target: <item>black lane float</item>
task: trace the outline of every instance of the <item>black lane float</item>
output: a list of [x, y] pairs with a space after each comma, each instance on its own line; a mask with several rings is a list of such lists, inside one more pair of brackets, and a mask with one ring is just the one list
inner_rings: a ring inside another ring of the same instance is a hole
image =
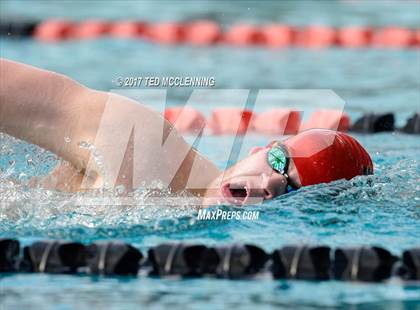
[[146, 257], [138, 249], [126, 243], [117, 241], [95, 243], [88, 245], [77, 242], [52, 240], [35, 242], [21, 249], [18, 239], [0, 239], [0, 273], [37, 273], [118, 276], [133, 276], [142, 275], [160, 277], [168, 276], [191, 277], [205, 277], [235, 279], [251, 278], [261, 275], [270, 276], [275, 279], [313, 280], [319, 281], [332, 280], [374, 282], [381, 282], [395, 277], [405, 281], [420, 281], [420, 248], [407, 249], [399, 257], [380, 247], [370, 246], [331, 249], [327, 246], [315, 246], [307, 245], [285, 246], [268, 253], [258, 246], [247, 244], [238, 244], [208, 247], [200, 244], [172, 243], [162, 244], [149, 249]]
[[410, 134], [420, 134], [420, 113], [415, 113], [410, 117], [406, 120], [406, 124], [400, 128], [395, 127], [395, 118], [393, 113], [367, 113], [362, 116], [356, 120], [349, 130], [356, 133], [370, 133], [389, 132], [393, 132], [395, 131]]

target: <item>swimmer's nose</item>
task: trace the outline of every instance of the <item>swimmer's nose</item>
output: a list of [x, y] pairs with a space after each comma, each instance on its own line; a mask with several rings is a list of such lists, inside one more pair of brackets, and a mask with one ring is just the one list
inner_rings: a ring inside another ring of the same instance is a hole
[[252, 188], [251, 188], [249, 197], [254, 198], [259, 198], [265, 200], [269, 200], [275, 197], [276, 196], [276, 192], [273, 187], [267, 186], [266, 187]]
[[274, 198], [279, 195], [283, 193], [286, 185], [286, 182], [285, 177], [279, 174], [273, 174], [270, 176], [263, 176], [263, 181], [262, 186], [261, 197], [265, 200], [273, 199]]
[[264, 197], [263, 195], [264, 200], [268, 200], [274, 198], [274, 194], [272, 190], [268, 188], [264, 189]]

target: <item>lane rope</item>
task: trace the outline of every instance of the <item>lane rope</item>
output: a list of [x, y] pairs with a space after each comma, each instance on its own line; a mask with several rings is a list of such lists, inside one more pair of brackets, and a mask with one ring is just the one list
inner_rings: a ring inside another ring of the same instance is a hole
[[328, 109], [317, 110], [312, 113], [306, 121], [302, 120], [300, 111], [280, 108], [258, 113], [249, 110], [232, 107], [214, 108], [208, 117], [205, 117], [203, 113], [191, 107], [176, 106], [165, 109], [164, 114], [165, 118], [181, 133], [198, 133], [204, 128], [206, 134], [219, 135], [229, 134], [234, 135], [238, 134], [241, 135], [251, 132], [269, 136], [276, 135], [295, 135], [302, 131], [310, 129], [319, 128], [357, 133], [400, 132], [410, 134], [420, 134], [420, 113], [415, 113], [406, 120], [406, 124], [402, 128], [397, 128], [395, 124], [395, 117], [393, 113], [368, 113], [363, 115], [352, 123], [348, 114], [344, 112], [336, 110]]
[[276, 23], [264, 25], [255, 25], [243, 23], [233, 25], [229, 27], [223, 27], [214, 21], [208, 20], [199, 20], [188, 22], [165, 22], [153, 23], [142, 21], [115, 21], [97, 20], [73, 21], [61, 19], [53, 19], [42, 21], [10, 20], [0, 21], [0, 35], [15, 38], [32, 37], [43, 42], [57, 42], [67, 40], [88, 40], [106, 36], [108, 37], [143, 40], [166, 45], [186, 45], [203, 46], [224, 45], [242, 47], [249, 47], [256, 46], [272, 48], [298, 47], [311, 49], [336, 47], [345, 48], [394, 48], [399, 49], [420, 48], [420, 28], [409, 28], [401, 26], [391, 25], [383, 27], [365, 26], [356, 26], [334, 27], [323, 25], [310, 25], [301, 27]]
[[420, 247], [404, 250], [400, 257], [383, 248], [374, 246], [350, 247], [341, 247], [334, 249], [327, 246], [313, 245], [291, 245], [276, 249], [270, 253], [257, 246], [249, 244], [216, 245], [208, 246], [200, 244], [176, 243], [166, 243], [150, 248], [146, 255], [130, 244], [118, 241], [99, 242], [86, 245], [79, 242], [54, 240], [38, 241], [22, 248], [19, 241], [15, 239], [0, 238], [0, 273], [36, 273], [94, 275], [110, 276], [114, 275], [147, 276], [158, 276], [205, 277], [235, 279], [254, 277], [262, 274], [271, 275], [271, 279], [326, 280], [381, 282], [394, 278], [406, 281], [420, 281], [419, 273]]

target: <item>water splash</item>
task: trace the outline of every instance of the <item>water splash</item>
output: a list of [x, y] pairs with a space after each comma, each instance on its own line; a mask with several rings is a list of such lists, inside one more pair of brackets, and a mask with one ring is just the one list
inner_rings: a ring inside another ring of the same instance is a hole
[[[157, 182], [150, 188], [141, 188], [129, 193], [122, 187], [71, 194], [27, 186], [24, 180], [34, 175], [48, 173], [59, 161], [50, 153], [5, 136], [1, 136], [0, 213], [0, 235], [24, 238], [61, 238], [88, 241], [106, 238], [118, 238], [149, 245], [175, 238], [186, 239], [194, 238], [207, 243], [222, 242], [251, 242], [263, 245], [268, 248], [291, 242], [326, 242], [333, 245], [352, 243], [378, 243], [398, 249], [412, 245], [418, 238], [418, 231], [420, 186], [417, 179], [420, 172], [418, 161], [406, 150], [406, 156], [378, 152], [374, 156], [376, 175], [357, 177], [350, 181], [339, 181], [307, 187], [256, 206], [250, 206], [245, 209], [260, 211], [260, 219], [254, 222], [228, 221], [197, 221], [199, 202], [187, 193], [172, 195], [169, 190]], [[94, 146], [82, 141], [78, 146], [94, 151]], [[219, 206], [226, 210], [232, 210], [232, 207]], [[31, 158], [34, 165], [28, 163], [27, 158]], [[100, 154], [97, 158], [100, 163]]]

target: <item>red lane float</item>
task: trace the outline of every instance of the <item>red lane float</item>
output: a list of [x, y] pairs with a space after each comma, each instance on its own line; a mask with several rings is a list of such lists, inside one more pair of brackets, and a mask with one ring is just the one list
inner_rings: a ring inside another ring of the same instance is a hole
[[[217, 135], [224, 134], [244, 134], [251, 130], [260, 134], [281, 136], [282, 135], [294, 135], [305, 130], [315, 128], [343, 131], [374, 133], [382, 131], [394, 131], [394, 115], [391, 113], [377, 114], [373, 115], [368, 113], [364, 115], [356, 121], [350, 129], [350, 119], [347, 114], [339, 110], [324, 109], [315, 111], [306, 123], [301, 126], [301, 117], [300, 112], [295, 110], [278, 108], [258, 114], [254, 113], [249, 110], [244, 110], [232, 107], [228, 108], [216, 108], [211, 115], [207, 123], [205, 118], [202, 113], [191, 107], [176, 106], [166, 109], [164, 113], [165, 118], [180, 132], [185, 133], [197, 133], [203, 130], [207, 125], [208, 133]], [[406, 124], [401, 130], [407, 133], [416, 133], [416, 123], [420, 119], [419, 115], [415, 115], [408, 119]], [[359, 126], [364, 120], [368, 120], [369, 126]]]
[[349, 130], [350, 126], [350, 119], [348, 115], [343, 111], [337, 110], [323, 109], [325, 110], [319, 110], [312, 113], [309, 119], [301, 126], [301, 131], [309, 129], [317, 128], [335, 130], [341, 131], [345, 132]]
[[413, 33], [414, 39], [414, 46], [420, 47], [420, 30], [414, 31], [414, 35]]
[[53, 42], [63, 40], [67, 38], [74, 27], [74, 24], [68, 21], [62, 20], [49, 20], [40, 23], [36, 27], [34, 31], [33, 35], [37, 40], [49, 42]]
[[315, 25], [300, 28], [279, 24], [273, 24], [258, 26], [246, 24], [237, 24], [222, 32], [221, 27], [215, 22], [207, 20], [199, 20], [186, 23], [168, 22], [149, 24], [139, 21], [120, 21], [112, 22], [93, 20], [76, 23], [63, 20], [51, 20], [37, 24], [34, 31], [25, 35], [27, 36], [32, 34], [35, 38], [44, 41], [56, 41], [71, 38], [92, 39], [104, 35], [109, 35], [114, 37], [137, 38], [144, 38], [156, 43], [167, 44], [190, 44], [200, 46], [207, 46], [220, 43], [236, 46], [252, 46], [259, 45], [274, 48], [278, 48], [290, 46], [297, 46], [305, 48], [323, 48], [335, 46], [355, 48], [371, 46], [386, 48], [401, 48], [420, 47], [420, 29], [413, 29], [395, 26], [381, 28], [373, 30], [372, 27], [353, 26], [337, 28], [327, 26]]
[[289, 26], [276, 24], [270, 24], [272, 25], [263, 26], [260, 30], [262, 38], [263, 44], [270, 47], [275, 48], [287, 47], [293, 44], [296, 33], [295, 29]]
[[108, 31], [110, 28], [110, 23], [105, 21], [97, 20], [89, 20], [76, 24], [75, 25], [71, 32], [71, 36], [72, 38], [81, 39], [92, 39], [97, 38], [104, 35], [108, 33]]
[[213, 111], [209, 120], [207, 124], [211, 130], [213, 134], [217, 135], [224, 134], [245, 134], [250, 124], [253, 115], [252, 111], [248, 110], [244, 110], [237, 108], [218, 108]]
[[220, 27], [217, 23], [211, 21], [207, 21], [203, 20], [204, 21], [198, 21], [187, 24], [185, 28], [184, 39], [185, 43], [201, 46], [211, 45], [217, 42], [221, 38], [222, 34]]
[[140, 36], [145, 33], [147, 25], [147, 24], [143, 22], [133, 21], [125, 21], [121, 22], [116, 22], [111, 25], [109, 31], [110, 36], [125, 38], [135, 38]]
[[184, 27], [182, 24], [173, 22], [173, 23], [169, 22], [167, 23], [163, 23], [153, 24], [148, 27], [146, 31], [146, 37], [152, 41], [170, 45], [177, 44], [181, 43], [183, 41], [184, 33]]
[[261, 113], [255, 116], [252, 121], [252, 128], [257, 132], [262, 134], [273, 135], [293, 135], [298, 133], [301, 121], [300, 113], [301, 112], [287, 109], [276, 109]]
[[372, 37], [372, 30], [367, 27], [346, 27], [338, 30], [337, 39], [340, 46], [353, 48], [366, 47], [370, 45]]
[[400, 27], [385, 27], [387, 28], [380, 29], [375, 32], [373, 38], [373, 45], [380, 47], [399, 48], [403, 48], [408, 47], [414, 45], [415, 40], [415, 36], [414, 32], [408, 29]]
[[298, 33], [296, 40], [296, 44], [303, 47], [310, 48], [322, 48], [329, 47], [337, 43], [337, 33], [335, 29], [330, 27], [324, 26], [319, 26], [313, 25], [315, 26], [310, 26], [303, 29]]
[[233, 26], [224, 33], [222, 41], [232, 45], [239, 46], [244, 46], [253, 45], [261, 43], [263, 39], [258, 27], [251, 25], [243, 24], [239, 24]]
[[206, 120], [203, 114], [197, 110], [193, 108], [189, 107], [173, 107], [171, 108], [167, 108], [164, 113], [164, 117], [180, 132], [184, 133], [193, 132], [198, 132], [202, 130], [200, 129], [205, 128]]

